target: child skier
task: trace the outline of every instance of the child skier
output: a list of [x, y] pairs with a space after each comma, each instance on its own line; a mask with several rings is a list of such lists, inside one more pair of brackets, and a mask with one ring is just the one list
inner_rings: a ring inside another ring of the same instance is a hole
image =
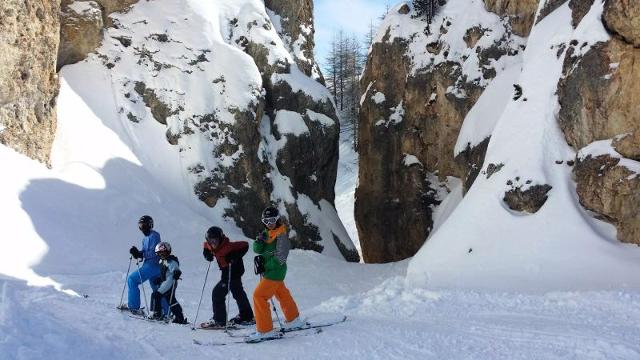
[[171, 254], [171, 247], [169, 243], [165, 242], [161, 242], [155, 248], [155, 252], [160, 259], [160, 277], [158, 282], [159, 286], [152, 296], [153, 312], [150, 318], [156, 320], [161, 320], [170, 314], [168, 313], [162, 314], [162, 305], [163, 299], [168, 305], [168, 311], [174, 314], [173, 323], [186, 324], [187, 322], [183, 315], [182, 308], [177, 301], [175, 292], [177, 287], [177, 281], [181, 275], [181, 271], [179, 268], [179, 261], [177, 257]]
[[140, 309], [140, 291], [138, 286], [145, 281], [150, 280], [150, 284], [153, 291], [157, 290], [157, 286], [153, 281], [160, 276], [160, 266], [158, 257], [155, 252], [155, 248], [161, 241], [160, 234], [153, 230], [154, 223], [152, 217], [145, 215], [139, 219], [138, 224], [139, 229], [144, 235], [142, 242], [142, 250], [139, 250], [136, 246], [132, 246], [129, 251], [133, 258], [138, 259], [144, 259], [143, 263], [139, 270], [131, 272], [127, 280], [128, 288], [128, 302], [127, 306], [122, 306], [120, 310], [129, 310], [134, 314], [141, 315], [145, 313]]
[[208, 229], [206, 233], [203, 252], [205, 259], [210, 262], [215, 258], [221, 271], [221, 278], [212, 291], [213, 318], [209, 321], [202, 323], [200, 328], [209, 329], [224, 329], [226, 325], [227, 315], [225, 304], [225, 300], [229, 289], [236, 302], [240, 313], [235, 317], [229, 320], [229, 324], [248, 325], [254, 324], [254, 315], [248, 299], [243, 287], [241, 278], [245, 271], [242, 258], [248, 252], [248, 243], [244, 241], [231, 242], [223, 232], [221, 228], [215, 226]]
[[287, 228], [275, 207], [267, 207], [262, 214], [262, 219], [265, 229], [256, 239], [253, 245], [254, 253], [263, 255], [264, 261], [264, 273], [253, 294], [253, 301], [256, 317], [256, 332], [246, 338], [249, 343], [277, 337], [281, 334], [273, 328], [271, 314], [268, 302], [274, 295], [279, 302], [285, 317], [284, 329], [292, 329], [304, 327], [306, 323], [300, 318], [297, 306], [289, 291], [285, 285], [284, 280], [287, 270], [286, 260], [288, 256], [290, 245]]

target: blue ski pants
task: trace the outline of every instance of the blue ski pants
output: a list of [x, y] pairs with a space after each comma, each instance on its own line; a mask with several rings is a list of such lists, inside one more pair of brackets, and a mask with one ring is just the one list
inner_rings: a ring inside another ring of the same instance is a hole
[[160, 277], [160, 265], [144, 262], [139, 271], [133, 271], [129, 276], [127, 280], [128, 286], [128, 309], [140, 309], [140, 291], [139, 286], [144, 282], [149, 280], [152, 291], [157, 291], [158, 285], [154, 284], [154, 279]]

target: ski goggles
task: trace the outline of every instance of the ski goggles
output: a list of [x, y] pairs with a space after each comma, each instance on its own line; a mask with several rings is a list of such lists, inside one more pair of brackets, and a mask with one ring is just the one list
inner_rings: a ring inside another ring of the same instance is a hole
[[269, 217], [265, 218], [262, 218], [262, 223], [267, 226], [272, 226], [276, 224], [278, 220], [278, 217]]

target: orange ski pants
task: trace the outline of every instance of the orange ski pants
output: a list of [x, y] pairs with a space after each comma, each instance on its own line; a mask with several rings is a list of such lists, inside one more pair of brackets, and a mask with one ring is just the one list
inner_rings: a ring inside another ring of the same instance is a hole
[[258, 284], [253, 294], [254, 311], [257, 331], [262, 333], [272, 331], [273, 327], [269, 303], [269, 299], [275, 296], [281, 307], [286, 321], [288, 322], [293, 320], [299, 316], [299, 312], [297, 306], [288, 289], [285, 285], [283, 281], [276, 281], [262, 278]]

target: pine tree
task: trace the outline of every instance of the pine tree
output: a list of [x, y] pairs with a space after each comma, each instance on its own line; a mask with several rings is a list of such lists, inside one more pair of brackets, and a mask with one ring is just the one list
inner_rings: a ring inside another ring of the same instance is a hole
[[332, 95], [341, 119], [341, 130], [353, 136], [354, 137], [360, 108], [360, 88], [359, 80], [366, 61], [366, 55], [363, 50], [362, 42], [354, 35], [346, 36], [343, 31], [339, 31], [334, 36], [330, 52], [325, 60], [325, 73], [327, 76], [327, 85]]
[[425, 16], [430, 25], [436, 14], [438, 7], [445, 4], [447, 2], [444, 0], [413, 0], [414, 9], [418, 16]]

